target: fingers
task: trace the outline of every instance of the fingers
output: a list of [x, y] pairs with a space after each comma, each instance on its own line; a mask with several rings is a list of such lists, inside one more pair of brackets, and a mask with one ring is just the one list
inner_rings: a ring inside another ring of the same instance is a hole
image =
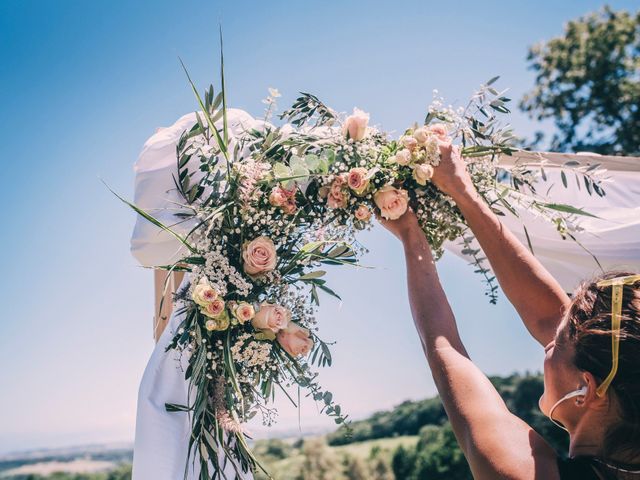
[[453, 146], [450, 142], [446, 142], [438, 141], [438, 145], [440, 152], [441, 158], [445, 160], [451, 158], [454, 147]]

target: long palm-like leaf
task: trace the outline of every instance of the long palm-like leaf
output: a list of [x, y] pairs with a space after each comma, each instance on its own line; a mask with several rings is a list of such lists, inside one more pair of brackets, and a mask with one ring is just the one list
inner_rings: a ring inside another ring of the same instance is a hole
[[[229, 161], [229, 156], [227, 142], [222, 138], [211, 117], [210, 113], [207, 109], [202, 99], [181, 58], [178, 58], [180, 62], [189, 82], [193, 92], [205, 117], [210, 128], [215, 135], [216, 141], [227, 162]], [[223, 119], [223, 124], [226, 124], [226, 120]], [[227, 114], [223, 112], [223, 117]], [[223, 101], [223, 109], [225, 109]]]
[[134, 204], [128, 201], [121, 196], [112, 189], [103, 180], [103, 183], [116, 197], [135, 211], [144, 218], [156, 226], [169, 233], [177, 239], [184, 245], [193, 253], [199, 253], [185, 238], [168, 227], [154, 217], [150, 215], [146, 212]]

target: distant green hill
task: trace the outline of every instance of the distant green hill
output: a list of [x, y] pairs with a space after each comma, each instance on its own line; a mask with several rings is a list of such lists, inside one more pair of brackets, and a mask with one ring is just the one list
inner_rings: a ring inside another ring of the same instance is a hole
[[[417, 435], [425, 425], [444, 426], [448, 421], [439, 396], [419, 401], [405, 401], [391, 410], [378, 412], [367, 419], [351, 423], [353, 433], [351, 437], [345, 436], [345, 429], [341, 428], [327, 437], [328, 444], [334, 446], [375, 439], [408, 435]], [[538, 409], [538, 401], [543, 392], [543, 379], [541, 374], [516, 374], [506, 377], [490, 377], [491, 381], [498, 391], [511, 411], [528, 423], [554, 446], [557, 450], [564, 452], [568, 447], [568, 438], [565, 433], [552, 424]]]

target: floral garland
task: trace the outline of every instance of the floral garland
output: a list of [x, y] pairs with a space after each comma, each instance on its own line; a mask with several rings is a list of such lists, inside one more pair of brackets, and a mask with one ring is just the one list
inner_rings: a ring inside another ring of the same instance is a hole
[[[562, 236], [572, 235], [571, 216], [587, 213], [568, 205], [548, 204], [535, 196], [535, 171], [517, 167], [506, 176], [498, 167], [496, 156], [513, 152], [513, 134], [497, 122], [497, 114], [510, 112], [505, 105], [510, 100], [493, 88], [494, 78], [480, 89], [465, 108], [445, 107], [439, 98], [432, 103], [423, 124], [408, 129], [398, 140], [390, 140], [385, 133], [369, 126], [369, 115], [358, 109], [344, 119], [311, 94], [304, 93], [279, 117], [289, 123], [279, 127], [269, 124], [279, 93], [271, 88], [263, 127], [228, 138], [225, 88], [216, 96], [211, 86], [202, 98], [189, 78], [200, 107], [195, 125], [181, 136], [177, 146], [178, 175], [175, 182], [196, 225], [186, 237], [182, 237], [133, 204], [128, 204], [153, 224], [174, 234], [185, 245], [187, 254], [176, 263], [158, 268], [191, 272], [191, 284], [175, 296], [177, 312], [184, 318], [168, 349], [175, 349], [189, 358], [185, 376], [194, 394], [188, 405], [166, 404], [169, 411], [189, 411], [193, 431], [188, 445], [192, 460], [198, 462], [201, 478], [221, 478], [220, 457], [229, 458], [239, 474], [260, 467], [248, 444], [242, 424], [260, 413], [265, 425], [272, 424], [277, 414], [270, 404], [278, 390], [296, 404], [288, 391], [291, 386], [305, 389], [339, 425], [348, 424], [347, 417], [331, 393], [320, 387], [314, 367], [331, 366], [330, 346], [319, 337], [315, 316], [321, 292], [340, 298], [323, 280], [325, 265], [355, 265], [364, 248], [355, 240], [358, 231], [371, 228], [373, 211], [388, 219], [397, 219], [412, 205], [436, 255], [441, 256], [445, 240], [458, 240], [466, 245], [464, 252], [488, 282], [491, 302], [495, 301], [495, 284], [473, 244], [468, 228], [455, 203], [429, 183], [443, 143], [456, 143], [480, 194], [499, 215], [503, 208], [515, 213], [514, 204], [523, 202], [557, 227]], [[596, 181], [594, 191], [602, 192]], [[518, 194], [525, 188], [530, 195]]]

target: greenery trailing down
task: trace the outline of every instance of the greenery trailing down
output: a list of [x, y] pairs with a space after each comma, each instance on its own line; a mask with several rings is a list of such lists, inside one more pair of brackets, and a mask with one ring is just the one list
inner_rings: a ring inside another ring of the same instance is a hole
[[[609, 6], [567, 23], [562, 35], [531, 47], [528, 56], [530, 67], [535, 73], [535, 86], [523, 99], [520, 105], [521, 109], [537, 120], [552, 119], [557, 129], [547, 148], [557, 151], [591, 151], [603, 154], [638, 154], [640, 150], [640, 52], [640, 12], [613, 11]], [[539, 132], [533, 146], [539, 145], [544, 136]]]

